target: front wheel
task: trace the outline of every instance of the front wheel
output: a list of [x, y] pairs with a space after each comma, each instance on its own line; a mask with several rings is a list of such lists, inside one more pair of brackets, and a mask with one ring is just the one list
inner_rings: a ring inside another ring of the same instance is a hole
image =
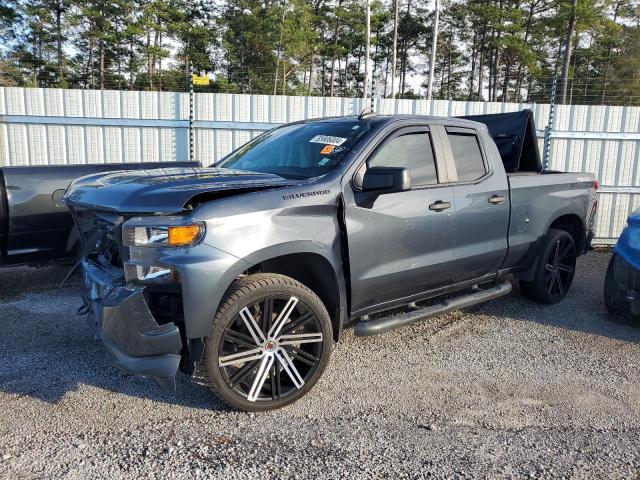
[[230, 287], [214, 319], [213, 332], [207, 343], [205, 358], [210, 385], [216, 395], [231, 406], [244, 410], [258, 411], [279, 408], [296, 401], [310, 390], [320, 377], [328, 362], [333, 344], [332, 324], [324, 304], [312, 291], [300, 283], [286, 276], [275, 274], [254, 274], [238, 280]]
[[550, 229], [544, 237], [541, 252], [537, 265], [533, 281], [520, 281], [520, 286], [524, 295], [537, 302], [547, 304], [553, 304], [562, 300], [569, 290], [573, 280], [576, 266], [576, 248], [572, 236], [567, 232], [562, 230]]

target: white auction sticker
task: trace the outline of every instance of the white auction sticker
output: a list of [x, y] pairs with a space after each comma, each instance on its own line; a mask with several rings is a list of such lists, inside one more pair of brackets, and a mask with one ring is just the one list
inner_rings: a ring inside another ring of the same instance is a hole
[[312, 143], [316, 143], [330, 145], [339, 146], [346, 142], [347, 138], [333, 136], [321, 135], [317, 135], [308, 142]]

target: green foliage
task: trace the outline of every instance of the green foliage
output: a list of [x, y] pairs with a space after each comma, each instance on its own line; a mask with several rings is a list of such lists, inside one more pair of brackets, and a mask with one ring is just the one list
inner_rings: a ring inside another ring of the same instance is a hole
[[[212, 78], [209, 86], [196, 87], [196, 91], [305, 95], [362, 96], [365, 64], [365, 13], [364, 0], [5, 0], [0, 7], [0, 85], [185, 91], [189, 86], [189, 71], [205, 72]], [[434, 98], [462, 100], [477, 99], [496, 101], [549, 101], [552, 77], [559, 77], [570, 38], [567, 87], [570, 101], [586, 103], [640, 103], [640, 0], [578, 0], [574, 8], [571, 0], [445, 0], [442, 7], [434, 73]], [[432, 43], [433, 3], [416, 0], [399, 0], [396, 96], [407, 98], [424, 96], [428, 78]], [[394, 0], [371, 0], [371, 68], [376, 95], [391, 96], [391, 86]], [[575, 29], [569, 29], [570, 19], [575, 17]]]

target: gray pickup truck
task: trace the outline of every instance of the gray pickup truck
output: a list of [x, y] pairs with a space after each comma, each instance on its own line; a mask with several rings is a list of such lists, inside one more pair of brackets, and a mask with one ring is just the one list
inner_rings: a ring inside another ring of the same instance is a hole
[[75, 180], [64, 197], [72, 211], [89, 253], [83, 258], [85, 309], [96, 322], [103, 342], [121, 369], [151, 377], [164, 386], [174, 386], [177, 370], [191, 374], [201, 366], [214, 393], [230, 405], [247, 411], [279, 408], [298, 399], [312, 388], [325, 368], [346, 323], [355, 323], [355, 335], [366, 336], [381, 333], [450, 310], [476, 304], [509, 293], [512, 275], [519, 280], [524, 295], [540, 303], [559, 302], [571, 287], [577, 257], [589, 248], [596, 209], [596, 182], [591, 174], [542, 171], [530, 112], [467, 119], [376, 115], [314, 120], [285, 125], [264, 133], [209, 168], [111, 173]]

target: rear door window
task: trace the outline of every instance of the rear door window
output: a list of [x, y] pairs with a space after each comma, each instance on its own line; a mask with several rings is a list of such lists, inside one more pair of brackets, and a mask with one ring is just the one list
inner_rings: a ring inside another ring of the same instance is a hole
[[374, 154], [368, 161], [368, 167], [403, 167], [408, 169], [411, 177], [412, 185], [416, 186], [434, 184], [438, 183], [435, 161], [429, 133], [424, 131], [418, 132], [410, 132], [401, 134], [385, 142]]
[[447, 135], [452, 151], [457, 172], [458, 181], [464, 182], [477, 180], [487, 173], [477, 136], [475, 134], [457, 133], [449, 132]]

